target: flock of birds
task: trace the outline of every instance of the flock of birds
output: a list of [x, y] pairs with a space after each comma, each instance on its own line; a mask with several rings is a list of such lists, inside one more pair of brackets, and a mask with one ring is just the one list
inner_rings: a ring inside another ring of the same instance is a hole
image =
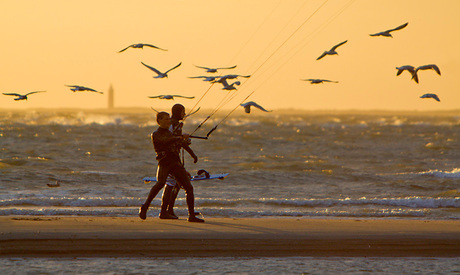
[[[34, 91], [26, 94], [10, 93], [2, 93], [5, 95], [11, 96], [15, 96], [17, 97], [13, 99], [16, 101], [23, 100], [28, 100], [28, 96], [32, 94], [47, 92], [45, 91]], [[86, 87], [77, 85], [66, 85], [66, 86], [71, 88], [70, 90], [74, 92], [80, 92], [85, 91], [94, 92], [102, 94], [102, 92], [100, 92], [91, 88]]]
[[[222, 90], [237, 90], [236, 86], [241, 85], [241, 82], [236, 80], [230, 84], [228, 81], [239, 77], [248, 78], [251, 76], [249, 75], [227, 74], [229, 75], [217, 76], [201, 76], [189, 77], [192, 78], [201, 78], [205, 81], [213, 83], [219, 83], [223, 85]], [[182, 62], [171, 68], [163, 72], [142, 62], [140, 63], [156, 74], [153, 78], [168, 78], [168, 73], [181, 66]], [[138, 43], [127, 46], [117, 53], [121, 53], [130, 48], [137, 49], [143, 49], [144, 47], [148, 47], [164, 51], [168, 49], [164, 49], [151, 44], [142, 43]], [[103, 93], [88, 87], [77, 85], [64, 85], [70, 88], [71, 91], [76, 92], [84, 92], [84, 91], [102, 94]], [[24, 100], [28, 100], [28, 96], [37, 93], [42, 93], [47, 91], [34, 91], [25, 94], [11, 93], [3, 93], [4, 95], [11, 96], [15, 96], [15, 101]], [[271, 112], [254, 102], [252, 101], [241, 104], [246, 113], [250, 113], [251, 107], [257, 108], [265, 112]], [[172, 100], [176, 97], [191, 99], [195, 98], [194, 96], [170, 95], [158, 95], [156, 96], [149, 96], [149, 98], [155, 98], [168, 100]], [[194, 65], [199, 68], [205, 69], [207, 73], [216, 73], [220, 70], [236, 68], [238, 66], [222, 67], [214, 68]]]
[[[245, 78], [249, 78], [251, 75], [226, 74], [228, 75], [219, 76], [213, 75], [196, 76], [188, 77], [194, 79], [201, 79], [204, 81], [209, 82], [213, 84], [218, 83], [222, 84], [222, 90], [237, 90], [236, 86], [241, 85], [241, 82], [235, 79], [240, 77]], [[163, 72], [151, 66], [142, 62], [140, 63], [156, 74], [153, 78], [168, 78], [168, 73], [177, 68], [181, 66], [181, 62], [175, 66]], [[226, 70], [233, 69], [237, 67], [236, 65], [228, 67], [209, 67], [194, 65], [196, 68], [204, 69], [206, 73], [211, 74], [217, 73], [220, 70]], [[192, 96], [173, 95], [167, 94], [169, 95], [163, 95], [149, 96], [148, 98], [156, 99], [173, 100], [177, 97], [178, 98], [192, 99], [196, 97]], [[272, 112], [267, 110], [258, 104], [252, 101], [250, 101], [245, 103], [239, 104], [244, 108], [245, 112], [249, 114], [251, 110], [251, 107], [257, 108], [265, 112]], [[149, 47], [167, 51], [166, 49], [163, 49], [153, 45], [149, 44], [137, 43], [139, 44], [133, 44], [123, 49], [118, 53], [120, 53], [126, 50], [131, 47], [132, 48], [143, 49], [143, 47]], [[236, 80], [230, 84], [229, 81], [234, 79]]]
[[[237, 80], [238, 77], [249, 78], [250, 75], [227, 74], [222, 76], [209, 75], [188, 77], [195, 79], [201, 79], [204, 81], [212, 83], [219, 83], [223, 85], [222, 90], [237, 90], [236, 86], [241, 85], [241, 82]], [[436, 64], [429, 64], [416, 67], [409, 65], [407, 65], [396, 67], [397, 71], [396, 76], [401, 75], [404, 71], [408, 71], [411, 75], [411, 80], [413, 80], [417, 83], [419, 83], [419, 79], [418, 72], [425, 70], [434, 70], [438, 75], [442, 75], [439, 68]], [[156, 74], [153, 78], [167, 78], [169, 72], [181, 66], [181, 62], [175, 66], [163, 72], [142, 62], [140, 63]], [[316, 60], [320, 60], [329, 55], [338, 55], [337, 48], [347, 43], [348, 39], [335, 45], [331, 48], [323, 52]], [[130, 48], [137, 49], [142, 49], [145, 47], [166, 51], [168, 49], [164, 49], [151, 44], [139, 43], [127, 46], [117, 53], [121, 53]], [[405, 28], [409, 23], [405, 23], [395, 28], [372, 34], [369, 36], [374, 36], [393, 37], [391, 33]], [[98, 93], [102, 94], [103, 93], [88, 87], [77, 85], [64, 85], [74, 92], [83, 92], [85, 91]], [[3, 93], [4, 95], [11, 96], [15, 96], [15, 101], [23, 100], [27, 100], [29, 95], [33, 94], [47, 92], [45, 91], [34, 91], [26, 94], [10, 93]], [[246, 113], [250, 113], [252, 106], [266, 112], [271, 112], [254, 102], [250, 101], [245, 103], [240, 104], [244, 109]], [[206, 71], [206, 73], [213, 74], [221, 70], [235, 69], [238, 66], [222, 67], [214, 68], [194, 65], [197, 67]], [[172, 100], [176, 97], [188, 99], [193, 99], [193, 96], [189, 97], [180, 95], [158, 95], [148, 97], [168, 100]], [[308, 81], [312, 84], [331, 83], [337, 83], [339, 82], [325, 79], [300, 79], [303, 81]], [[422, 98], [431, 98], [439, 102], [440, 100], [436, 94], [432, 93], [427, 93], [419, 97]], [[229, 81], [235, 79], [230, 85]]]
[[[397, 72], [396, 76], [398, 76], [404, 71], [408, 71], [412, 76], [411, 80], [413, 80], [417, 83], [419, 83], [418, 71], [425, 70], [433, 70], [439, 75], [441, 75], [440, 69], [437, 65], [433, 64], [427, 64], [429, 65], [424, 65], [416, 67], [410, 65], [406, 65], [397, 67], [396, 66]], [[391, 32], [400, 30], [404, 28], [408, 25], [408, 22], [395, 28], [372, 34], [369, 35], [374, 37], [378, 36], [389, 37], [393, 38]], [[323, 58], [328, 55], [338, 55], [337, 48], [343, 45], [349, 41], [347, 40], [335, 45], [329, 50], [324, 51], [316, 60], [319, 60]], [[338, 81], [333, 81], [325, 79], [300, 79], [303, 81], [310, 81], [311, 84], [319, 84], [327, 82], [334, 83], [338, 83]], [[419, 97], [422, 98], [431, 98], [439, 102], [441, 102], [439, 98], [436, 94], [432, 93], [426, 93]]]

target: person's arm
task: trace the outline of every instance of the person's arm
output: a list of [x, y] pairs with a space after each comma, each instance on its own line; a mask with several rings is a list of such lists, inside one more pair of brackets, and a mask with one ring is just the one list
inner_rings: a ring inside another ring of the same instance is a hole
[[171, 134], [173, 133], [169, 132], [154, 132], [152, 136], [152, 142], [154, 142], [162, 145], [163, 146], [169, 146], [173, 144], [178, 142], [182, 142], [183, 138], [182, 136], [176, 136]]
[[157, 159], [163, 155], [168, 151], [169, 151], [172, 146], [176, 146], [176, 143], [178, 146], [182, 146], [183, 142], [183, 137], [179, 136], [173, 136], [171, 132], [167, 131], [154, 131], [156, 132], [152, 133], [151, 138], [153, 145], [157, 154]]
[[189, 154], [194, 160], [194, 163], [197, 163], [198, 162], [198, 158], [191, 148], [187, 145], [183, 145], [185, 146], [182, 146]]

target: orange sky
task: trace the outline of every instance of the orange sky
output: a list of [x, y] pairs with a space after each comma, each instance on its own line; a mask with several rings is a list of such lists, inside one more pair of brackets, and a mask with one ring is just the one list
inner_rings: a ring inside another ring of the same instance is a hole
[[[234, 109], [250, 92], [255, 91], [250, 99], [272, 110], [290, 108], [310, 110], [348, 109], [421, 110], [451, 110], [460, 108], [460, 94], [456, 80], [460, 73], [460, 55], [458, 51], [460, 32], [460, 0], [377, 0], [373, 1], [363, 0], [271, 0], [197, 1], [191, 0], [149, 1], [83, 0], [77, 1], [45, 0], [4, 2], [0, 11], [0, 23], [2, 27], [1, 73], [0, 88], [1, 93], [24, 93], [45, 89], [47, 93], [31, 95], [28, 101], [14, 101], [13, 97], [0, 95], [0, 108], [15, 109], [46, 108], [105, 108], [107, 104], [107, 91], [110, 85], [115, 89], [115, 107], [138, 107], [165, 109], [178, 102], [191, 108], [208, 89], [209, 83], [187, 77], [207, 74], [193, 65], [220, 67], [238, 65], [235, 69], [222, 71], [222, 73], [251, 74], [250, 80], [240, 79], [243, 83], [237, 92], [235, 99], [225, 105], [223, 109]], [[413, 82], [407, 72], [397, 77], [395, 66], [418, 65], [437, 64], [443, 76], [439, 76], [433, 71], [419, 71], [420, 85]], [[202, 108], [215, 108], [227, 92], [216, 83], [199, 104]], [[143, 66], [140, 61], [164, 71], [181, 62], [181, 67], [170, 72], [168, 79], [153, 79], [154, 73]], [[369, 34], [393, 28], [409, 21], [407, 28], [392, 33], [394, 38], [370, 37]], [[181, 99], [170, 101], [147, 98], [159, 94], [178, 94], [197, 97], [193, 100]], [[122, 53], [117, 52], [133, 43], [149, 43], [169, 50], [130, 49]], [[315, 61], [323, 51], [344, 40], [349, 41], [337, 50], [340, 54]], [[73, 93], [64, 85], [90, 86], [105, 93]], [[336, 83], [312, 85], [299, 79], [320, 78], [340, 81]], [[442, 102], [418, 98], [425, 93], [437, 93]]]

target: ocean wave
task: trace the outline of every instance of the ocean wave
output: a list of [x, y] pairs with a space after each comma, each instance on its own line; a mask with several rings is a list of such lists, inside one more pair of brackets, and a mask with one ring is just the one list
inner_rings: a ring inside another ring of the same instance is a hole
[[449, 171], [434, 170], [430, 170], [425, 172], [420, 172], [419, 175], [439, 177], [440, 178], [453, 178], [460, 179], [460, 168], [454, 168], [453, 170]]
[[39, 196], [35, 197], [30, 196], [26, 198], [15, 198], [0, 200], [0, 206], [4, 207], [21, 206], [36, 206], [43, 207], [47, 206], [58, 207], [58, 206], [63, 207], [120, 207], [137, 206], [142, 204], [143, 200], [139, 198], [135, 198], [119, 197], [121, 198], [113, 197], [109, 198], [95, 197], [83, 198], [85, 197], [43, 197]]
[[117, 172], [101, 171], [72, 171], [73, 174], [89, 174], [106, 175], [118, 175], [121, 173]]
[[430, 176], [438, 178], [448, 178], [455, 179], [460, 178], [460, 168], [455, 168], [450, 171], [446, 171], [435, 169], [430, 170], [421, 172], [412, 172], [392, 173], [380, 173], [377, 175], [385, 175], [406, 176]]
[[[377, 206], [398, 207], [403, 207], [416, 209], [425, 208], [460, 208], [460, 197], [450, 198], [440, 198], [408, 197], [406, 198], [364, 198], [352, 199], [348, 198], [344, 199], [290, 199], [268, 198], [225, 199], [199, 198], [195, 199], [195, 205], [201, 207], [211, 207], [215, 208], [222, 207], [229, 208], [248, 207], [255, 208], [272, 207], [276, 208], [283, 207], [287, 207], [294, 208], [299, 207], [304, 208], [327, 207]], [[13, 198], [0, 200], [0, 207], [27, 206], [38, 206], [43, 207], [47, 206], [56, 207], [137, 207], [143, 203], [143, 199], [131, 197], [112, 197], [108, 198], [96, 197], [88, 197], [90, 198], [78, 197], [74, 198], [70, 197], [52, 197], [48, 198], [44, 197], [30, 197], [26, 198]], [[175, 204], [179, 206], [185, 206], [187, 201], [183, 198], [179, 198]], [[154, 200], [151, 205], [160, 205], [160, 200]]]
[[[332, 209], [306, 210], [302, 211], [290, 210], [239, 210], [228, 208], [208, 208], [197, 208], [196, 210], [200, 211], [203, 217], [246, 218], [294, 217], [301, 218], [310, 217], [347, 218], [377, 218], [426, 217], [429, 211], [422, 209], [390, 209], [386, 208], [380, 209], [354, 209], [350, 210]], [[0, 216], [88, 216], [111, 217], [137, 217], [138, 213], [138, 207], [120, 208], [106, 207], [108, 208], [16, 208], [0, 209]], [[159, 207], [152, 206], [148, 213], [148, 217], [158, 217], [159, 213]], [[186, 217], [188, 214], [186, 208], [176, 208], [175, 213], [180, 217]], [[457, 219], [459, 217], [442, 215], [438, 218], [447, 219]]]

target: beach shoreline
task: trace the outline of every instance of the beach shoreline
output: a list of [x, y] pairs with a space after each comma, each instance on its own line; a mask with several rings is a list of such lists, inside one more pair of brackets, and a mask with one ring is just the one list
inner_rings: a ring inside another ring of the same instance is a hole
[[1, 216], [0, 221], [0, 257], [229, 257], [279, 257], [302, 256], [327, 257], [460, 257], [460, 221], [452, 220], [371, 219], [306, 219], [289, 218], [285, 219], [267, 218], [207, 218], [204, 224], [187, 222], [184, 218], [177, 220], [161, 220], [157, 218], [149, 218], [143, 221], [136, 217], [43, 216]]

